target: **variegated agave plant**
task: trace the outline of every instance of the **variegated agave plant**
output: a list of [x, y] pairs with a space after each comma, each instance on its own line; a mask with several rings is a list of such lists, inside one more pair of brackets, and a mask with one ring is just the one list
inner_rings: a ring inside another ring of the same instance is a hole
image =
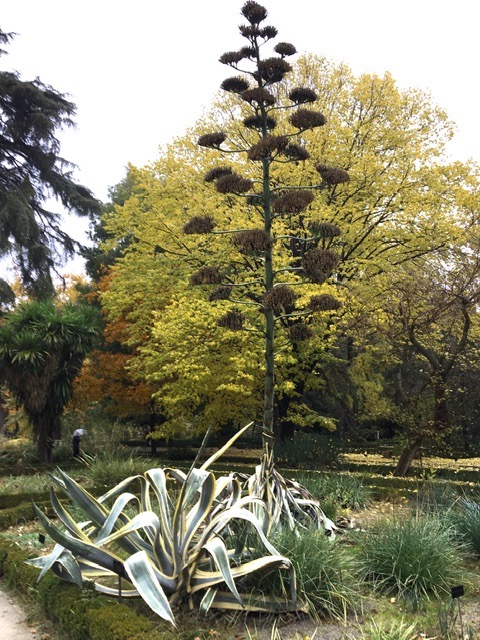
[[[232, 444], [232, 440], [197, 469], [193, 467], [187, 474], [177, 469], [151, 469], [143, 475], [128, 478], [97, 499], [61, 470], [52, 480], [89, 519], [77, 524], [51, 487], [51, 501], [61, 525], [54, 524], [37, 506], [36, 511], [45, 530], [57, 544], [49, 555], [29, 560], [30, 564], [41, 568], [39, 581], [50, 568], [58, 575], [81, 586], [84, 579], [93, 580], [98, 590], [109, 595], [140, 596], [161, 617], [175, 624], [171, 606], [180, 600], [188, 600], [192, 607], [197, 594], [201, 594], [200, 609], [206, 612], [212, 607], [272, 611], [297, 609], [294, 570], [289, 560], [279, 555], [265, 535], [265, 528], [255, 514], [265, 509], [266, 505], [254, 495], [243, 495], [241, 483], [232, 476], [216, 478], [207, 468]], [[282, 568], [291, 572], [292, 592], [283, 599], [264, 596], [253, 598], [250, 593], [240, 593], [236, 585], [258, 571], [270, 571]], [[247, 524], [268, 553], [260, 557], [256, 545], [242, 543], [242, 536], [234, 536], [236, 548], [228, 548], [225, 541]], [[141, 483], [139, 497], [127, 489], [136, 483]], [[166, 487], [169, 481], [175, 482], [177, 488], [172, 492]], [[249, 425], [237, 433], [235, 440]]]

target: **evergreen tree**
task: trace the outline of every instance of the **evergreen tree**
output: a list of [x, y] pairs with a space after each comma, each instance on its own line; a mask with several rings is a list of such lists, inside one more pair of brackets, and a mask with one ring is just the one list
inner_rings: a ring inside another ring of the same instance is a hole
[[[60, 145], [56, 135], [57, 131], [74, 125], [72, 118], [75, 113], [75, 105], [62, 94], [39, 80], [24, 81], [14, 72], [0, 71], [0, 258], [11, 258], [25, 287], [36, 298], [48, 297], [53, 293], [52, 272], [63, 257], [72, 257], [78, 245], [61, 227], [61, 216], [47, 208], [49, 198], [56, 198], [68, 211], [82, 216], [92, 214], [99, 210], [99, 203], [87, 188], [76, 183], [72, 178], [72, 165], [60, 156]], [[6, 282], [0, 281], [0, 293], [5, 301], [11, 300], [11, 293]], [[13, 35], [0, 31], [0, 45], [8, 44]], [[5, 54], [5, 50], [0, 50], [0, 55]]]

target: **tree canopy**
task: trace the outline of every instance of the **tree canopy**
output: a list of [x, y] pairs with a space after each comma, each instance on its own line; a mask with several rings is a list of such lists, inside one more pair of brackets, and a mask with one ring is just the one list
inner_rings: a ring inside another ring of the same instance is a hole
[[[444, 111], [434, 105], [429, 95], [418, 90], [400, 90], [391, 76], [355, 75], [344, 65], [334, 65], [324, 58], [308, 55], [299, 59], [285, 84], [277, 90], [282, 101], [295, 86], [307, 85], [319, 95], [325, 126], [302, 134], [314, 164], [347, 168], [351, 182], [321, 193], [302, 214], [304, 229], [321, 221], [341, 228], [341, 235], [322, 241], [322, 248], [335, 250], [342, 257], [333, 282], [305, 286], [299, 302], [305, 305], [312, 295], [331, 295], [344, 302], [341, 325], [333, 325], [329, 315], [311, 322], [315, 338], [298, 350], [279, 337], [279, 393], [299, 401], [308, 389], [335, 394], [326, 365], [337, 357], [346, 358], [347, 370], [363, 393], [378, 399], [382, 392], [378, 369], [374, 370], [374, 352], [357, 351], [354, 360], [339, 347], [339, 340], [348, 339], [359, 307], [368, 306], [376, 281], [406, 264], [421, 268], [422, 258], [431, 254], [448, 260], [451, 248], [465, 242], [465, 229], [473, 224], [478, 206], [478, 169], [474, 164], [450, 163], [444, 149], [454, 130]], [[189, 424], [192, 411], [203, 425], [202, 417], [238, 420], [228, 412], [235, 402], [254, 413], [260, 401], [258, 372], [261, 365], [261, 339], [254, 334], [219, 338], [215, 326], [221, 314], [235, 309], [233, 302], [217, 300], [213, 305], [203, 304], [211, 294], [206, 286], [190, 287], [190, 276], [207, 262], [232, 270], [244, 257], [232, 243], [230, 234], [195, 237], [181, 233], [191, 218], [210, 218], [219, 230], [253, 229], [252, 212], [230, 196], [216, 192], [202, 178], [220, 162], [217, 149], [199, 151], [194, 142], [208, 131], [222, 130], [233, 149], [252, 147], [252, 136], [238, 121], [247, 116], [229, 95], [222, 95], [202, 121], [163, 151], [157, 161], [142, 169], [130, 168], [130, 196], [102, 218], [109, 236], [103, 250], [123, 249], [100, 283], [104, 308], [111, 321], [122, 319], [126, 324], [126, 341], [135, 353], [130, 365], [137, 376], [158, 386], [157, 402], [173, 425], [183, 420]], [[289, 183], [300, 186], [316, 180], [314, 169], [300, 161], [272, 168], [273, 179], [281, 185], [288, 171]], [[232, 152], [227, 165], [247, 178], [254, 178], [253, 162]], [[238, 395], [223, 407], [213, 399], [219, 383]], [[280, 243], [276, 247], [279, 268], [293, 266]], [[202, 354], [202, 341], [217, 340], [221, 349]], [[276, 133], [283, 134], [289, 125], [278, 109]], [[255, 327], [255, 309], [244, 308], [248, 326]], [[361, 373], [356, 358], [362, 358], [373, 367]], [[212, 387], [212, 371], [222, 370], [222, 380]], [[193, 388], [204, 389], [196, 401], [187, 391]], [[292, 235], [292, 229], [285, 219], [284, 236]], [[297, 407], [292, 408], [298, 423], [303, 423]], [[344, 397], [345, 407], [355, 401]], [[201, 308], [203, 320], [196, 317]]]

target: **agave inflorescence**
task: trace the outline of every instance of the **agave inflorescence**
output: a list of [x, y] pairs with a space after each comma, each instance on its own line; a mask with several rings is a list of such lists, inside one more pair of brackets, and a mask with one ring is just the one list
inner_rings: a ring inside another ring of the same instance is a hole
[[[129, 477], [97, 499], [61, 470], [52, 477], [53, 481], [89, 519], [77, 524], [51, 488], [52, 505], [63, 527], [54, 523], [36, 506], [36, 512], [45, 530], [57, 544], [49, 555], [28, 561], [41, 569], [39, 581], [50, 568], [58, 575], [81, 586], [85, 579], [94, 581], [96, 589], [109, 595], [140, 596], [159, 616], [175, 624], [171, 606], [180, 601], [188, 601], [191, 607], [198, 594], [202, 594], [200, 610], [206, 612], [212, 607], [270, 611], [297, 609], [295, 589], [283, 599], [240, 593], [236, 583], [258, 571], [289, 570], [294, 579], [294, 570], [289, 560], [279, 554], [266, 538], [267, 520], [258, 518], [255, 513], [265, 512], [265, 504], [253, 495], [244, 495], [240, 480], [232, 476], [216, 478], [208, 468], [248, 426], [198, 468], [192, 467], [188, 473], [175, 469], [151, 469], [142, 475]], [[237, 548], [229, 549], [224, 539], [248, 526], [256, 535], [258, 543], [254, 548], [242, 542], [242, 536], [234, 535]], [[139, 496], [130, 490], [134, 484], [140, 485]], [[259, 556], [258, 546], [265, 548], [267, 555]], [[131, 583], [126, 589], [123, 581]]]

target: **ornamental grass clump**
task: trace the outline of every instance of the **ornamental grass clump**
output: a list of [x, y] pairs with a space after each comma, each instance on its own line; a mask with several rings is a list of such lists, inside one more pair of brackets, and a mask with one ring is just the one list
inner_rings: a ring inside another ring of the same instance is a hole
[[465, 497], [461, 497], [450, 512], [449, 519], [457, 532], [459, 538], [473, 550], [477, 556], [480, 556], [480, 502]]
[[[322, 617], [344, 618], [358, 608], [361, 597], [357, 563], [354, 557], [346, 547], [342, 546], [338, 539], [332, 541], [317, 529], [311, 528], [304, 531], [300, 534], [286, 529], [279, 532], [271, 539], [278, 551], [290, 559], [295, 569], [299, 598], [310, 615], [317, 620]], [[284, 590], [289, 588], [289, 578], [285, 577], [281, 580]], [[278, 590], [278, 583], [274, 588]]]
[[389, 626], [385, 623], [378, 623], [373, 620], [367, 625], [362, 628], [360, 640], [416, 640], [419, 638], [423, 637], [423, 634], [419, 634], [416, 623], [408, 624], [402, 620], [392, 622]]
[[457, 584], [465, 584], [467, 576], [463, 561], [466, 551], [465, 547], [458, 546], [454, 541], [454, 530], [438, 518], [431, 516], [414, 516], [399, 520], [384, 520], [371, 528], [360, 541], [359, 557], [361, 564], [361, 574], [363, 578], [373, 583], [376, 589], [386, 594], [398, 596], [411, 603], [416, 608], [422, 599], [440, 598], [450, 594], [451, 587]]

